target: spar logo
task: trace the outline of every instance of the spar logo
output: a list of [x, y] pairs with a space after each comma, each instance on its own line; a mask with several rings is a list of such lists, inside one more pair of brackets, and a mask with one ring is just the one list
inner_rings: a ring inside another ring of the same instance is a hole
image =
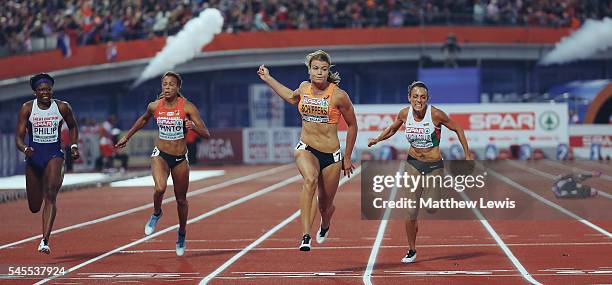
[[428, 131], [430, 130], [422, 128], [408, 126], [407, 128], [406, 126], [406, 133], [415, 134], [424, 134], [429, 133]]
[[[356, 116], [358, 128], [359, 131], [373, 131], [378, 132], [382, 131], [387, 127], [393, 124], [395, 120], [396, 114], [388, 113], [389, 114], [381, 113], [355, 113]], [[344, 120], [339, 120], [339, 131], [347, 131], [347, 126]], [[401, 129], [405, 128], [402, 125]]]
[[545, 130], [547, 131], [551, 131], [555, 129], [559, 126], [560, 119], [558, 115], [555, 112], [551, 111], [545, 111], [540, 115], [539, 119], [540, 127]]
[[519, 130], [535, 130], [535, 112], [483, 112], [481, 113], [451, 113], [450, 117], [466, 130], [475, 131], [504, 130], [508, 130], [512, 131]]

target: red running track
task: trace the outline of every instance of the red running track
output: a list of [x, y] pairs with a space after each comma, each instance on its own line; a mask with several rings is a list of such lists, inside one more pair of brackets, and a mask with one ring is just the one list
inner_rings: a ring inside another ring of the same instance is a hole
[[[190, 219], [199, 218], [187, 227], [187, 253], [181, 258], [173, 253], [177, 230], [170, 228], [178, 223], [174, 201], [164, 205], [165, 213], [153, 237], [144, 238], [143, 226], [151, 212], [150, 207], [114, 218], [54, 234], [51, 240], [52, 255], [47, 256], [36, 253], [37, 239], [0, 250], [0, 274], [7, 274], [9, 266], [62, 266], [68, 268], [80, 267], [64, 276], [51, 280], [45, 284], [100, 284], [123, 283], [148, 284], [196, 284], [215, 271], [211, 284], [362, 284], [370, 263], [372, 269], [369, 282], [376, 284], [406, 284], [413, 281], [422, 284], [530, 284], [517, 268], [517, 263], [540, 284], [607, 284], [612, 280], [612, 238], [572, 218], [552, 220], [499, 220], [485, 221], [508, 249], [514, 261], [479, 220], [436, 221], [426, 220], [420, 222], [417, 262], [407, 265], [399, 263], [407, 248], [402, 221], [389, 221], [379, 240], [379, 247], [373, 247], [382, 222], [361, 220], [359, 175], [341, 186], [336, 198], [336, 209], [329, 238], [322, 246], [313, 241], [313, 250], [307, 253], [297, 251], [301, 229], [296, 213], [301, 181], [294, 166], [286, 166], [255, 178], [189, 197]], [[55, 230], [145, 205], [151, 202], [151, 188], [96, 188], [60, 194]], [[30, 214], [25, 200], [0, 205], [3, 221], [0, 246], [36, 235], [40, 232], [40, 214]], [[227, 175], [191, 183], [190, 193], [208, 187], [278, 166], [225, 167]], [[495, 169], [515, 183], [533, 190], [546, 184], [544, 178], [526, 170], [506, 165]], [[32, 284], [44, 278], [4, 276], [12, 284]], [[612, 228], [610, 219], [589, 221], [609, 233]], [[535, 201], [541, 212], [559, 213], [556, 209]], [[597, 207], [610, 207], [610, 199], [597, 196]], [[518, 195], [527, 195], [495, 177], [506, 191], [516, 191]], [[543, 198], [563, 205], [544, 192]], [[537, 165], [538, 169], [549, 172], [555, 169]], [[376, 259], [371, 258], [373, 249], [379, 250]], [[318, 226], [318, 216], [312, 232], [313, 236]], [[166, 197], [173, 196], [169, 188]]]

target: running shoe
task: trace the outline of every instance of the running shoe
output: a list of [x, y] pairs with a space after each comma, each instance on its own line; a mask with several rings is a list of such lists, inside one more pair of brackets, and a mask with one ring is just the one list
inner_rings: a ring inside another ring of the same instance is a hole
[[300, 251], [310, 251], [311, 247], [311, 237], [309, 234], [305, 234], [302, 239], [301, 244], [299, 248]]
[[155, 230], [156, 224], [163, 214], [161, 211], [159, 215], [152, 214], [149, 219], [145, 226], [145, 235], [149, 235], [153, 233]]
[[40, 243], [38, 247], [38, 251], [42, 253], [49, 254], [50, 254], [50, 248], [48, 244], [49, 243], [44, 240], [45, 239], [41, 239]]
[[403, 263], [410, 263], [414, 262], [417, 256], [417, 252], [416, 251], [411, 249], [412, 250], [409, 250], [405, 257], [400, 261]]
[[177, 256], [183, 256], [185, 251], [186, 234], [181, 234], [179, 231], [178, 236], [178, 238], [176, 244], [176, 252]]
[[321, 225], [317, 233], [316, 240], [318, 244], [320, 244], [324, 242], [328, 236], [329, 231], [330, 227], [328, 225], [328, 228], [324, 229], [322, 227], [322, 219], [321, 221]]

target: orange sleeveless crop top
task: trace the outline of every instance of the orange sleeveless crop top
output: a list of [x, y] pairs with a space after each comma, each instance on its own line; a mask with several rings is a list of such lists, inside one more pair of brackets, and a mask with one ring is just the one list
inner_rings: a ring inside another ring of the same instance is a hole
[[163, 140], [177, 140], [185, 138], [184, 121], [186, 117], [184, 108], [186, 99], [178, 96], [175, 108], [169, 108], [165, 106], [165, 100], [161, 99], [158, 104], [154, 114], [159, 130], [159, 138]]
[[335, 84], [331, 83], [326, 89], [322, 95], [318, 96], [314, 96], [312, 90], [312, 84], [309, 85], [304, 92], [300, 94], [300, 100], [298, 104], [298, 110], [302, 117], [303, 121], [318, 123], [337, 124], [341, 114], [337, 108], [331, 104], [334, 92], [337, 87]]

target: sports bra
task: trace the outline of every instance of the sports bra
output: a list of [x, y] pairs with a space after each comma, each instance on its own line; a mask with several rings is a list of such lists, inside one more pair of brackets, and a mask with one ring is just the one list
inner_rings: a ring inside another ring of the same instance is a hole
[[303, 121], [318, 123], [337, 124], [341, 114], [337, 108], [331, 104], [333, 95], [337, 85], [332, 83], [325, 89], [322, 95], [316, 96], [313, 95], [312, 85], [310, 82], [309, 85], [304, 92], [300, 94], [300, 100], [298, 104], [298, 110], [302, 117]]

